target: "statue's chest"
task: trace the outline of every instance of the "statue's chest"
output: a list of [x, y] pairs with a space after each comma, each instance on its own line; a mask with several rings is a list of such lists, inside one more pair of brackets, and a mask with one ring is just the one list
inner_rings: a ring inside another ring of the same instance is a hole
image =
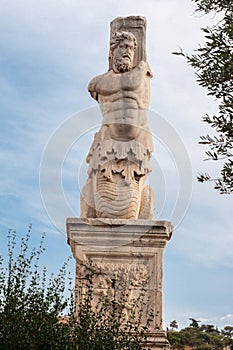
[[132, 91], [136, 90], [140, 87], [143, 82], [143, 77], [142, 72], [141, 72], [137, 69], [136, 69], [129, 72], [121, 73], [117, 74], [113, 72], [112, 71], [106, 74], [97, 85], [97, 92], [104, 96], [111, 95], [115, 93], [117, 93], [127, 91]]

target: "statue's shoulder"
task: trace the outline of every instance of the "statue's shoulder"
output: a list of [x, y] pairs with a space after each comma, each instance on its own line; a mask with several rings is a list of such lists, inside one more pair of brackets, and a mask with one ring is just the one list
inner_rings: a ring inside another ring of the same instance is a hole
[[105, 77], [109, 75], [109, 72], [108, 72], [101, 74], [91, 79], [91, 80], [88, 85], [88, 90], [93, 98], [97, 100], [98, 100], [98, 86], [97, 88], [98, 83], [104, 79]]
[[95, 91], [96, 87], [96, 86], [103, 76], [105, 74], [102, 74], [97, 76], [93, 78], [92, 78], [88, 85], [88, 90], [90, 93], [94, 91]]
[[145, 61], [140, 61], [139, 65], [138, 63], [138, 68], [146, 73], [146, 75], [148, 75], [151, 79], [153, 76], [153, 74], [150, 68], [148, 63]]

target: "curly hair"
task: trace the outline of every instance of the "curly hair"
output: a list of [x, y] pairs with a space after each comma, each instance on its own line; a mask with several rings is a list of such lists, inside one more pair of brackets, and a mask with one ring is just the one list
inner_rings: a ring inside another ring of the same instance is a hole
[[136, 38], [133, 33], [125, 31], [120, 31], [122, 32], [115, 32], [112, 36], [110, 43], [110, 48], [112, 52], [116, 47], [117, 47], [120, 42], [125, 40], [126, 39], [130, 41], [133, 41], [134, 47], [134, 51], [135, 51], [137, 46], [137, 42]]

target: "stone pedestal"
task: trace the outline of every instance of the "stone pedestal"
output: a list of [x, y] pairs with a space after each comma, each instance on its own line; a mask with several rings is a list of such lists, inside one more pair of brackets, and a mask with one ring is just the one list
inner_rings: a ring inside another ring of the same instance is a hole
[[170, 222], [166, 221], [138, 220], [114, 219], [89, 219], [67, 218], [67, 235], [76, 263], [76, 290], [78, 293], [80, 286], [79, 280], [82, 279], [90, 260], [98, 271], [98, 281], [96, 281], [96, 294], [105, 289], [111, 287], [109, 281], [119, 285], [123, 283], [125, 287], [130, 289], [128, 304], [130, 309], [131, 299], [137, 297], [143, 288], [145, 295], [144, 318], [152, 309], [153, 313], [153, 320], [150, 326], [147, 348], [155, 350], [169, 348], [165, 333], [162, 327], [162, 281], [163, 259], [163, 251], [172, 234], [173, 226]]

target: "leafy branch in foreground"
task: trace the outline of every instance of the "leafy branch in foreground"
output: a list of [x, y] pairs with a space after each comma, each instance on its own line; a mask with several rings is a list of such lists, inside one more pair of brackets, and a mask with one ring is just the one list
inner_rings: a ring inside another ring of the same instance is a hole
[[143, 289], [141, 294], [133, 301], [130, 313], [126, 317], [125, 309], [128, 299], [128, 293], [123, 289], [119, 290], [113, 286], [114, 292], [112, 294], [112, 288], [105, 290], [98, 297], [95, 292], [95, 285], [92, 283], [95, 278], [95, 271], [93, 268], [81, 288], [84, 293], [78, 305], [77, 316], [74, 320], [74, 330], [79, 350], [93, 349], [94, 350], [116, 350], [120, 349], [129, 350], [140, 350], [145, 349], [143, 346], [147, 339], [147, 333], [151, 319], [150, 314], [145, 325], [142, 319], [144, 294]]
[[142, 294], [134, 300], [129, 318], [125, 321], [125, 307], [127, 299], [127, 293], [118, 293], [118, 299], [109, 297], [108, 290], [106, 295], [100, 295], [95, 307], [93, 307], [94, 294], [92, 276], [88, 279], [85, 296], [80, 302], [75, 313], [75, 300], [71, 278], [67, 272], [69, 260], [63, 264], [57, 275], [52, 275], [48, 280], [46, 268], [40, 268], [40, 259], [45, 250], [44, 243], [45, 236], [43, 234], [38, 248], [30, 249], [31, 226], [19, 244], [16, 233], [10, 230], [8, 234], [8, 258], [6, 262], [0, 254], [0, 350], [39, 350], [43, 349], [54, 350], [142, 350], [147, 337], [148, 323], [143, 325], [141, 317], [143, 311]]
[[31, 251], [29, 247], [29, 242], [31, 234], [31, 226], [26, 235], [21, 240], [20, 248], [18, 253], [16, 253], [17, 244], [16, 233], [12, 231], [8, 231], [8, 260], [5, 265], [2, 256], [0, 259], [0, 349], [60, 349], [65, 348], [66, 328], [64, 325], [58, 322], [58, 317], [67, 309], [72, 310], [72, 297], [65, 297], [67, 261], [64, 263], [57, 276], [52, 275], [47, 282], [46, 270], [45, 266], [41, 271], [39, 264], [41, 255], [44, 251], [44, 234], [42, 237], [38, 249], [33, 248]]
[[220, 194], [231, 194], [233, 190], [233, 99], [232, 95], [233, 89], [233, 27], [232, 23], [233, 17], [233, 6], [230, 0], [194, 0], [196, 7], [196, 12], [207, 14], [212, 12], [221, 14], [221, 20], [215, 25], [211, 27], [202, 28], [206, 40], [205, 44], [199, 47], [195, 51], [196, 53], [192, 55], [185, 54], [182, 50], [173, 54], [184, 56], [187, 60], [188, 64], [194, 68], [197, 77], [197, 81], [199, 85], [207, 89], [209, 95], [214, 97], [218, 102], [218, 114], [211, 116], [207, 114], [203, 117], [203, 121], [209, 124], [216, 132], [218, 136], [201, 136], [200, 144], [208, 146], [208, 150], [206, 154], [210, 160], [221, 162], [221, 169], [216, 179], [212, 178], [209, 174], [200, 174], [197, 178], [199, 182], [211, 181], [215, 182], [214, 188], [218, 190]]

